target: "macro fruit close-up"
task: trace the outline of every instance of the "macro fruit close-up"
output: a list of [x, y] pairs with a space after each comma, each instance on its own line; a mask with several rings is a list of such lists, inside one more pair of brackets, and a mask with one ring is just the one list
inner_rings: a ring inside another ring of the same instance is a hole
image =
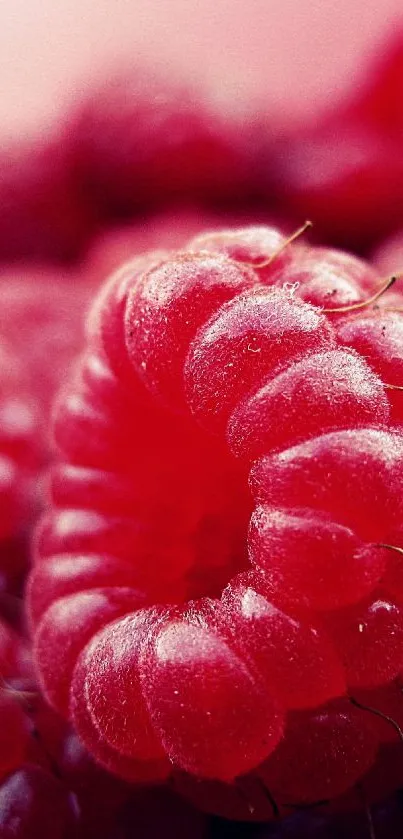
[[[96, 12], [89, 0], [62, 20], [57, 9], [11, 19], [5, 11], [5, 50], [16, 57], [4, 100], [5, 125], [0, 137], [0, 839], [397, 839], [403, 832], [403, 22], [386, 33], [375, 19], [348, 35], [340, 14], [313, 12], [308, 35], [306, 11], [261, 8], [259, 0], [231, 15], [222, 0], [198, 18], [196, 4], [174, 0], [169, 15], [152, 0], [146, 12], [138, 0], [131, 11], [106, 4]], [[351, 17], [360, 21], [362, 0], [354, 0]], [[329, 60], [318, 80], [322, 54]], [[394, 0], [384, 0], [388, 20]]]

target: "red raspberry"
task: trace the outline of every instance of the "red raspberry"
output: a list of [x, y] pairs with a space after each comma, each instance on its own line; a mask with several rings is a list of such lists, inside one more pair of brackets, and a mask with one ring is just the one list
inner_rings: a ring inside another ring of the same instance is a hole
[[376, 545], [372, 546], [365, 544], [350, 527], [334, 522], [322, 512], [304, 508], [291, 511], [262, 504], [256, 508], [251, 518], [249, 532], [249, 550], [250, 562], [264, 570], [266, 581], [270, 579], [270, 589], [274, 598], [281, 588], [281, 601], [288, 605], [303, 601], [310, 607], [319, 611], [333, 610], [356, 602], [358, 593], [360, 599], [373, 590], [385, 572], [386, 556]]
[[66, 830], [72, 829], [75, 819], [69, 798], [69, 792], [49, 770], [49, 760], [48, 745], [53, 750], [59, 737], [60, 727], [53, 712], [45, 707], [35, 689], [29, 652], [28, 648], [22, 637], [12, 630], [4, 620], [0, 618], [0, 712], [1, 718], [0, 741], [0, 834], [8, 839], [23, 839], [46, 834], [52, 828], [52, 836], [63, 838], [70, 834]]
[[[364, 356], [367, 362], [386, 384], [401, 387], [403, 380], [403, 358], [402, 354], [403, 344], [403, 313], [380, 309], [374, 312], [369, 311], [361, 316], [347, 319], [340, 324], [338, 331], [338, 337], [339, 343], [353, 348]], [[402, 392], [392, 388], [387, 391], [392, 410], [391, 417], [394, 422], [400, 425], [403, 421], [403, 401]]]
[[[278, 203], [289, 211], [308, 214], [322, 238], [326, 241], [360, 250], [371, 248], [384, 235], [388, 235], [401, 225], [403, 198], [403, 173], [400, 147], [403, 134], [403, 111], [401, 94], [403, 83], [403, 39], [401, 30], [386, 40], [378, 55], [366, 69], [364, 77], [351, 95], [339, 102], [312, 124], [295, 130], [278, 145], [276, 165], [271, 164], [267, 172], [266, 187], [271, 199], [275, 191]], [[268, 142], [271, 156], [271, 137]]]
[[182, 835], [182, 827], [201, 839], [205, 836], [206, 820], [168, 790], [154, 791], [133, 790], [121, 780], [113, 777], [96, 764], [77, 737], [43, 700], [38, 690], [32, 670], [30, 650], [23, 637], [0, 617], [0, 718], [0, 836], [5, 839], [33, 839], [50, 836], [60, 839], [109, 839], [118, 835], [131, 836], [137, 817], [137, 833], [152, 838], [161, 835], [163, 819], [169, 817], [173, 836]]
[[0, 381], [0, 589], [20, 593], [29, 557], [25, 542], [27, 531], [43, 502], [44, 488], [41, 473], [54, 445], [48, 435], [49, 413], [55, 391], [63, 384], [71, 361], [83, 344], [84, 312], [91, 288], [87, 282], [72, 284], [71, 278], [47, 269], [20, 265], [20, 270], [9, 268], [0, 273], [0, 332], [3, 340], [0, 349], [1, 372]]
[[230, 228], [195, 236], [189, 243], [188, 248], [197, 253], [201, 251], [207, 251], [215, 254], [220, 253], [234, 260], [259, 270], [259, 277], [264, 284], [272, 285], [276, 277], [281, 276], [284, 269], [292, 263], [294, 254], [290, 248], [286, 247], [287, 239], [276, 227], [261, 226], [253, 226]]
[[109, 227], [93, 241], [86, 255], [85, 268], [87, 275], [93, 276], [96, 283], [102, 280], [120, 268], [123, 263], [133, 259], [133, 255], [157, 249], [175, 250], [187, 244], [191, 232], [195, 234], [210, 228], [214, 230], [224, 220], [232, 224], [236, 223], [228, 213], [222, 214], [222, 218], [215, 214], [206, 211], [201, 212], [193, 208], [185, 210], [169, 211], [148, 216], [145, 220], [139, 220], [115, 227]]
[[230, 446], [236, 455], [244, 457], [251, 461], [272, 448], [278, 448], [285, 444], [298, 443], [309, 434], [338, 428], [340, 424], [340, 414], [344, 414], [346, 421], [354, 421], [358, 402], [363, 415], [370, 423], [375, 409], [379, 411], [379, 419], [383, 418], [387, 421], [389, 414], [389, 407], [381, 383], [357, 354], [335, 350], [326, 352], [314, 353], [296, 362], [293, 367], [281, 372], [265, 385], [241, 402], [232, 416], [227, 428], [227, 438]]
[[40, 767], [27, 764], [7, 777], [0, 787], [0, 825], [1, 835], [8, 839], [22, 839], [39, 836], [51, 836], [55, 839], [62, 839], [74, 835], [76, 818], [71, 798], [69, 792], [59, 780], [50, 773]]
[[[179, 252], [164, 260], [152, 254], [133, 261], [102, 290], [89, 320], [86, 351], [57, 407], [54, 430], [61, 457], [51, 476], [51, 503], [37, 537], [37, 562], [30, 580], [29, 600], [38, 669], [46, 695], [57, 709], [68, 715], [96, 760], [130, 780], [158, 780], [177, 768], [201, 778], [231, 781], [304, 742], [306, 765], [313, 765], [325, 742], [326, 794], [338, 795], [371, 769], [379, 742], [345, 696], [350, 687], [389, 684], [400, 672], [400, 606], [388, 602], [381, 589], [402, 519], [403, 436], [389, 424], [389, 392], [360, 353], [340, 348], [332, 314], [300, 299], [287, 283], [288, 270], [309, 273], [307, 252], [294, 245], [277, 276], [274, 263], [281, 234], [263, 229], [239, 233], [239, 248], [212, 236], [206, 250]], [[340, 286], [365, 290], [374, 276], [365, 264], [319, 251], [319, 263], [331, 266]], [[261, 258], [266, 248], [274, 266], [262, 277]], [[369, 625], [367, 633], [356, 632], [356, 615]], [[343, 632], [334, 631], [337, 621], [352, 615]], [[298, 793], [306, 782], [305, 776], [289, 788]], [[290, 587], [290, 568], [295, 567], [296, 583]], [[333, 745], [338, 735], [343, 744], [339, 753]], [[383, 601], [389, 619], [375, 605]], [[314, 777], [320, 786], [324, 768]], [[253, 570], [248, 571], [247, 548]]]
[[24, 564], [24, 553], [21, 544], [16, 552], [13, 540], [19, 542], [33, 516], [35, 478], [43, 456], [42, 431], [39, 412], [35, 400], [30, 392], [30, 384], [18, 357], [3, 341], [0, 347], [0, 363], [1, 367], [0, 380], [0, 589], [17, 584]]
[[403, 613], [401, 607], [388, 597], [383, 596], [380, 592], [355, 605], [330, 615], [328, 619], [328, 627], [342, 656], [348, 685], [353, 689], [357, 687], [369, 688], [385, 684], [398, 677], [403, 665]]
[[403, 84], [403, 37], [401, 29], [396, 34], [390, 35], [380, 51], [367, 70], [366, 77], [360, 86], [358, 95], [354, 96], [348, 104], [349, 110], [363, 121], [380, 129], [387, 134], [394, 135], [400, 139], [403, 135], [403, 109], [401, 97], [401, 92]]
[[378, 271], [385, 275], [395, 273], [399, 273], [403, 265], [403, 235], [401, 230], [396, 233], [382, 242], [373, 252], [372, 259]]
[[57, 389], [64, 383], [69, 365], [82, 346], [83, 336], [84, 315], [95, 286], [94, 282], [82, 281], [78, 275], [60, 272], [37, 265], [24, 264], [14, 268], [6, 267], [0, 273], [0, 333], [6, 338], [26, 373], [32, 394], [39, 404], [48, 410]]
[[[264, 285], [287, 289], [290, 293], [311, 304], [332, 312], [332, 321], [343, 316], [343, 311], [349, 307], [356, 307], [381, 290], [382, 283], [375, 269], [359, 258], [343, 251], [322, 247], [305, 247], [300, 244], [302, 234], [306, 235], [310, 222], [306, 223], [288, 238], [275, 227], [260, 226], [238, 228], [197, 236], [191, 240], [188, 247], [196, 252], [200, 250], [223, 254], [255, 269]], [[397, 266], [394, 262], [391, 275]], [[300, 240], [290, 247], [295, 239]], [[387, 295], [388, 301], [393, 292]]]
[[131, 213], [139, 207], [165, 204], [169, 201], [180, 199], [193, 202], [201, 198], [220, 203], [229, 198], [245, 197], [254, 187], [252, 165], [254, 139], [248, 116], [236, 118], [224, 112], [199, 91], [148, 72], [143, 68], [134, 68], [107, 80], [92, 91], [72, 115], [69, 130], [76, 148], [77, 159], [84, 185], [107, 216]]
[[362, 712], [345, 700], [341, 699], [309, 713], [295, 713], [290, 716], [286, 735], [276, 751], [259, 769], [259, 773], [270, 790], [275, 800], [282, 804], [319, 802], [337, 796], [350, 788], [358, 778], [364, 774], [374, 761], [379, 741], [368, 719]]
[[279, 149], [277, 167], [272, 167], [267, 177], [267, 190], [272, 197], [274, 191], [281, 208], [300, 217], [302, 213], [311, 219], [319, 236], [327, 242], [360, 251], [373, 246], [374, 242], [400, 226], [403, 204], [403, 164], [400, 152], [400, 140], [386, 134], [377, 127], [370, 126], [353, 117], [347, 117], [341, 109], [336, 113], [284, 140]]
[[14, 143], [3, 149], [0, 158], [0, 259], [7, 260], [30, 258], [51, 260], [59, 262], [74, 259], [79, 255], [92, 232], [94, 224], [85, 196], [79, 185], [75, 171], [75, 163], [66, 137], [59, 130], [48, 136], [38, 136], [27, 141]]
[[27, 724], [25, 716], [22, 710], [12, 697], [3, 692], [0, 696], [0, 709], [2, 725], [0, 737], [0, 780], [12, 771], [19, 767], [24, 755], [28, 736]]
[[[319, 307], [334, 309], [357, 305], [366, 297], [376, 292], [380, 281], [376, 271], [367, 263], [349, 253], [324, 247], [313, 247], [309, 248], [298, 248], [281, 276], [281, 280], [283, 284], [287, 283], [290, 288], [295, 287], [295, 294], [306, 302]], [[333, 320], [337, 312], [332, 315]]]

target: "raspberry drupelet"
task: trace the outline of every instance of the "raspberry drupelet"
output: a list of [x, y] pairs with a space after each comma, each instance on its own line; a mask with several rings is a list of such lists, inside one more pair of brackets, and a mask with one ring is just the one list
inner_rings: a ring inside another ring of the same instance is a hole
[[44, 700], [35, 681], [29, 645], [18, 624], [23, 603], [16, 598], [14, 602], [13, 627], [6, 617], [0, 601], [0, 834], [3, 839], [35, 839], [48, 836], [57, 839], [106, 839], [132, 836], [136, 817], [136, 832], [148, 837], [161, 835], [164, 820], [169, 817], [174, 835], [182, 834], [180, 823], [184, 820], [190, 835], [201, 838], [206, 835], [207, 819], [191, 808], [171, 790], [151, 790], [135, 789], [119, 778], [113, 777], [95, 762], [63, 719], [56, 714]]
[[[281, 782], [276, 794], [282, 803], [338, 797], [374, 768], [382, 738], [351, 700], [355, 690], [381, 690], [399, 677], [403, 667], [400, 652], [403, 624], [402, 604], [388, 576], [402, 527], [403, 434], [391, 423], [390, 391], [363, 355], [339, 337], [340, 324], [355, 323], [357, 301], [372, 298], [380, 282], [367, 264], [336, 252], [290, 246], [278, 231], [258, 228], [226, 231], [193, 240], [184, 252], [139, 257], [111, 279], [98, 296], [88, 321], [87, 346], [56, 408], [54, 430], [60, 457], [52, 472], [50, 506], [36, 534], [36, 560], [29, 584], [29, 605], [38, 671], [47, 699], [70, 720], [97, 761], [129, 780], [158, 781], [179, 770], [198, 781], [231, 783], [248, 772], [268, 780], [275, 771]], [[313, 773], [312, 790], [306, 790], [307, 778], [320, 753], [325, 771]], [[289, 764], [288, 753], [302, 754], [300, 767]], [[329, 304], [328, 284], [335, 288], [335, 312]], [[312, 300], [304, 285], [311, 278]]]

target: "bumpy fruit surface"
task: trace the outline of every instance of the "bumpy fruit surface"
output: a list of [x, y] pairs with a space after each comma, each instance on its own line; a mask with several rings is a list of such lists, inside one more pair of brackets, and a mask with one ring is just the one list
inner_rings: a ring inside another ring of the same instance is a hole
[[[156, 253], [132, 261], [102, 289], [88, 321], [87, 348], [58, 404], [53, 425], [60, 458], [51, 475], [51, 502], [36, 536], [36, 563], [30, 579], [29, 600], [37, 666], [46, 696], [57, 710], [70, 719], [97, 762], [130, 780], [157, 781], [178, 770], [199, 781], [228, 783], [251, 772], [269, 787], [276, 776], [282, 805], [340, 796], [374, 768], [383, 736], [353, 700], [355, 690], [382, 691], [401, 674], [402, 604], [391, 585], [384, 590], [402, 527], [403, 434], [391, 421], [391, 395], [374, 363], [342, 335], [360, 319], [350, 305], [371, 296], [374, 273], [366, 264], [331, 251], [289, 248], [279, 231], [254, 227], [194, 239], [186, 250], [161, 259]], [[326, 285], [334, 283], [336, 303], [333, 313]]]

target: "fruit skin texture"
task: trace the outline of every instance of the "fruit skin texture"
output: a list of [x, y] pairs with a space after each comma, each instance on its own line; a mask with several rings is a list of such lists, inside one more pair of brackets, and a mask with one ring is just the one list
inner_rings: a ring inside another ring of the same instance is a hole
[[[221, 225], [226, 224], [232, 228], [249, 222], [253, 212], [239, 210], [236, 214], [225, 208], [220, 212], [214, 212], [205, 208], [179, 207], [172, 210], [168, 209], [150, 214], [108, 227], [97, 235], [86, 252], [84, 269], [86, 277], [93, 276], [95, 282], [101, 282], [120, 268], [125, 262], [132, 261], [133, 256], [155, 250], [163, 251], [176, 250], [187, 246], [191, 234], [201, 233], [201, 240], [205, 239], [205, 231], [210, 229], [214, 231]], [[277, 232], [276, 241], [282, 241], [284, 237]], [[198, 252], [203, 245], [197, 246], [195, 241], [195, 248]]]
[[[202, 778], [229, 782], [271, 760], [284, 745], [295, 714], [312, 721], [323, 707], [319, 734], [310, 740], [320, 752], [333, 719], [335, 730], [347, 731], [342, 752], [349, 766], [348, 787], [371, 768], [378, 745], [363, 726], [359, 738], [357, 716], [344, 697], [353, 689], [388, 683], [397, 671], [382, 668], [383, 647], [402, 624], [401, 605], [393, 603], [393, 619], [364, 636], [373, 653], [376, 678], [357, 680], [334, 634], [333, 621], [360, 609], [364, 598], [378, 603], [390, 553], [382, 546], [396, 534], [402, 519], [403, 436], [389, 425], [389, 393], [361, 354], [340, 344], [330, 314], [301, 299], [297, 289], [287, 286], [288, 260], [278, 276], [274, 267], [261, 276], [253, 258], [260, 235], [272, 256], [275, 234], [238, 231], [241, 259], [222, 251], [190, 249], [166, 259], [152, 254], [130, 264], [103, 289], [89, 318], [87, 348], [55, 414], [55, 435], [61, 459], [51, 478], [51, 503], [37, 536], [36, 563], [30, 579], [29, 600], [37, 666], [47, 698], [64, 714], [67, 710], [81, 738], [99, 762], [130, 780], [158, 780], [177, 768]], [[329, 797], [344, 791], [345, 766], [329, 746]], [[365, 292], [372, 271], [349, 261], [338, 286], [354, 282]], [[119, 614], [86, 612], [92, 598], [108, 599], [111, 591]], [[290, 591], [287, 557], [295, 562], [302, 581]], [[75, 610], [75, 630], [65, 648], [66, 615]], [[51, 663], [61, 646], [67, 650], [62, 672]], [[336, 267], [335, 254], [317, 256]], [[77, 566], [75, 581], [61, 568]], [[329, 710], [329, 703], [345, 701], [347, 707]], [[309, 550], [315, 540], [326, 549]], [[169, 598], [160, 600], [169, 580]], [[249, 566], [241, 547], [249, 549]]]
[[374, 315], [370, 312], [358, 315], [354, 318], [342, 320], [338, 327], [338, 336], [339, 342], [353, 348], [366, 358], [367, 362], [378, 376], [387, 384], [391, 386], [388, 393], [391, 410], [391, 419], [394, 424], [401, 425], [403, 421], [403, 403], [401, 391], [392, 389], [394, 385], [400, 387], [403, 374], [402, 356], [401, 351], [403, 340], [403, 311], [399, 311], [400, 305], [399, 300], [397, 310], [393, 311], [396, 301], [391, 299], [392, 310], [388, 311], [387, 305]]
[[[23, 632], [23, 603], [20, 598], [10, 599], [0, 600], [0, 718], [0, 836], [9, 839], [36, 839], [43, 836], [59, 836], [63, 839], [90, 839], [111, 837], [116, 826], [119, 812], [130, 796], [130, 787], [97, 766], [62, 718], [52, 710], [41, 695], [34, 671], [30, 645]], [[13, 621], [13, 626], [6, 617], [7, 606]]]

